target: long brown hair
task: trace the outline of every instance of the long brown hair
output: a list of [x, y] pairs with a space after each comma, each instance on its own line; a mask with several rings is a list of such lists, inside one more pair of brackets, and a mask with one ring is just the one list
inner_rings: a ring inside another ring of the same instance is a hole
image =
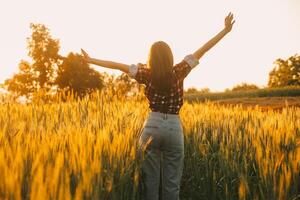
[[173, 60], [173, 55], [171, 49], [168, 44], [162, 41], [158, 41], [154, 43], [153, 43], [151, 47], [149, 52], [147, 64], [151, 71], [152, 84], [157, 90], [163, 92], [169, 92], [172, 86], [174, 78], [172, 74]]

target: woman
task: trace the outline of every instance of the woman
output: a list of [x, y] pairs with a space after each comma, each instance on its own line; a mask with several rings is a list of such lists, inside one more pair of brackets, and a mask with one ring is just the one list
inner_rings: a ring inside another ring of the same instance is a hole
[[179, 115], [179, 111], [183, 103], [183, 80], [198, 63], [200, 58], [229, 32], [230, 32], [235, 21], [233, 21], [233, 14], [229, 13], [225, 20], [225, 28], [216, 35], [204, 45], [193, 53], [184, 57], [184, 59], [173, 67], [173, 57], [171, 49], [165, 42], [161, 41], [156, 42], [151, 46], [146, 67], [139, 63], [130, 65], [91, 58], [83, 49], [84, 59], [89, 63], [113, 69], [118, 69], [126, 73], [137, 82], [146, 85], [145, 94], [149, 102], [151, 111], [143, 126], [143, 131], [139, 139], [140, 147], [146, 147], [141, 169], [141, 195], [144, 200], [159, 200], [159, 194], [160, 172], [162, 168], [162, 200], [179, 200], [179, 195], [180, 183], [183, 169], [184, 147], [183, 129]]

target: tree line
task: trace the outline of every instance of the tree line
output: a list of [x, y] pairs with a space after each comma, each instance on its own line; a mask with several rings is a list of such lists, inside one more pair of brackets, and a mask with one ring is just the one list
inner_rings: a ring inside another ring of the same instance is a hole
[[[282, 88], [287, 87], [300, 86], [300, 55], [296, 54], [292, 56], [285, 60], [280, 58], [276, 60], [273, 64], [273, 69], [269, 72], [268, 83], [267, 87], [265, 88]], [[257, 85], [243, 82], [234, 86], [230, 89], [229, 88], [225, 89], [225, 92], [240, 91], [244, 91], [260, 89]], [[186, 90], [186, 93], [189, 94], [195, 93], [199, 94], [206, 93], [210, 93], [210, 92], [209, 88], [205, 88], [198, 90], [194, 87], [193, 87]]]
[[[42, 24], [35, 24], [31, 23], [30, 28], [32, 32], [31, 36], [27, 40], [28, 55], [32, 60], [32, 62], [21, 60], [18, 66], [20, 70], [10, 78], [5, 80], [1, 87], [9, 92], [11, 96], [11, 99], [15, 100], [21, 97], [25, 97], [26, 101], [32, 101], [37, 95], [47, 97], [60, 93], [64, 94], [71, 93], [80, 98], [97, 90], [109, 90], [115, 92], [120, 92], [126, 95], [140, 89], [136, 82], [130, 79], [130, 77], [124, 73], [120, 76], [110, 75], [106, 73], [100, 73], [89, 66], [89, 64], [85, 62], [80, 54], [71, 52], [65, 57], [59, 54], [60, 47], [60, 43], [58, 39], [54, 39], [51, 35], [48, 28]], [[138, 88], [135, 90], [132, 88]]]
[[[109, 90], [127, 95], [141, 92], [143, 88], [134, 81], [125, 73], [119, 76], [110, 75], [106, 73], [100, 73], [92, 68], [85, 62], [80, 54], [71, 52], [65, 57], [59, 54], [60, 46], [59, 39], [52, 38], [49, 30], [44, 24], [35, 24], [31, 23], [30, 28], [32, 32], [27, 41], [28, 56], [32, 58], [32, 62], [21, 60], [18, 66], [20, 70], [10, 78], [5, 80], [1, 87], [10, 92], [13, 99], [17, 99], [24, 96], [29, 101], [34, 100], [36, 94], [43, 94], [43, 96], [49, 96], [60, 93], [64, 94], [71, 93], [80, 98], [97, 90]], [[274, 66], [269, 75], [268, 88], [291, 86], [300, 86], [300, 56], [296, 54], [285, 60], [279, 58], [274, 62]], [[241, 91], [245, 90], [258, 89], [255, 84], [243, 83], [235, 86], [231, 89], [226, 89], [226, 91]], [[205, 88], [198, 90], [195, 88], [188, 88], [184, 93], [196, 93], [194, 92], [206, 93], [210, 92], [209, 88]]]

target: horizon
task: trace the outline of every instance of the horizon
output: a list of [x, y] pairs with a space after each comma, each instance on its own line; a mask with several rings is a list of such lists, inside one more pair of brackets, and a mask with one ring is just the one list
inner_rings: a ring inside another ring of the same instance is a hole
[[[60, 40], [60, 54], [64, 56], [71, 52], [80, 53], [80, 48], [85, 49], [92, 57], [129, 64], [141, 62], [145, 63], [152, 43], [159, 40], [163, 40], [169, 44], [173, 52], [175, 64], [181, 61], [185, 55], [192, 53], [200, 47], [223, 28], [225, 16], [231, 11], [234, 15], [236, 22], [231, 32], [200, 59], [199, 65], [194, 68], [184, 81], [184, 90], [193, 87], [199, 89], [208, 88], [213, 92], [220, 92], [242, 83], [254, 84], [261, 88], [267, 86], [268, 74], [273, 68], [273, 62], [279, 58], [286, 59], [300, 52], [300, 24], [299, 20], [300, 14], [300, 2], [296, 0], [281, 1], [275, 0], [236, 2], [232, 0], [226, 3], [222, 3], [215, 1], [197, 1], [173, 2], [169, 0], [162, 2], [157, 1], [148, 2], [133, 0], [124, 2], [116, 1], [91, 1], [85, 2], [59, 1], [37, 2], [32, 0], [24, 2], [19, 2], [15, 8], [16, 1], [2, 3], [0, 15], [0, 21], [3, 27], [0, 39], [0, 52], [2, 56], [0, 63], [1, 70], [0, 83], [18, 73], [18, 65], [21, 60], [32, 61], [27, 55], [26, 40], [31, 34], [29, 27], [30, 23], [40, 23], [45, 25], [49, 30], [52, 37]], [[121, 75], [121, 71], [103, 68], [92, 65], [90, 66], [100, 72], [106, 72], [110, 74]], [[155, 10], [155, 15], [150, 14]]]

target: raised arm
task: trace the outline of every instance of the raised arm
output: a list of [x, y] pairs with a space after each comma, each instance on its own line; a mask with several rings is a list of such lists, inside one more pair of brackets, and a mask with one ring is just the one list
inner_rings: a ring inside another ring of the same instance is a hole
[[234, 20], [233, 22], [233, 15], [234, 14], [230, 13], [226, 16], [225, 21], [225, 26], [223, 30], [222, 30], [216, 35], [206, 43], [200, 48], [193, 53], [193, 54], [198, 60], [209, 50], [222, 39], [225, 35], [231, 31], [232, 27], [235, 22]]
[[113, 69], [117, 69], [122, 71], [126, 73], [130, 72], [129, 71], [129, 65], [124, 64], [111, 61], [103, 60], [92, 58], [82, 49], [81, 50], [81, 51], [83, 55], [84, 60], [89, 63], [93, 64], [107, 68]]

